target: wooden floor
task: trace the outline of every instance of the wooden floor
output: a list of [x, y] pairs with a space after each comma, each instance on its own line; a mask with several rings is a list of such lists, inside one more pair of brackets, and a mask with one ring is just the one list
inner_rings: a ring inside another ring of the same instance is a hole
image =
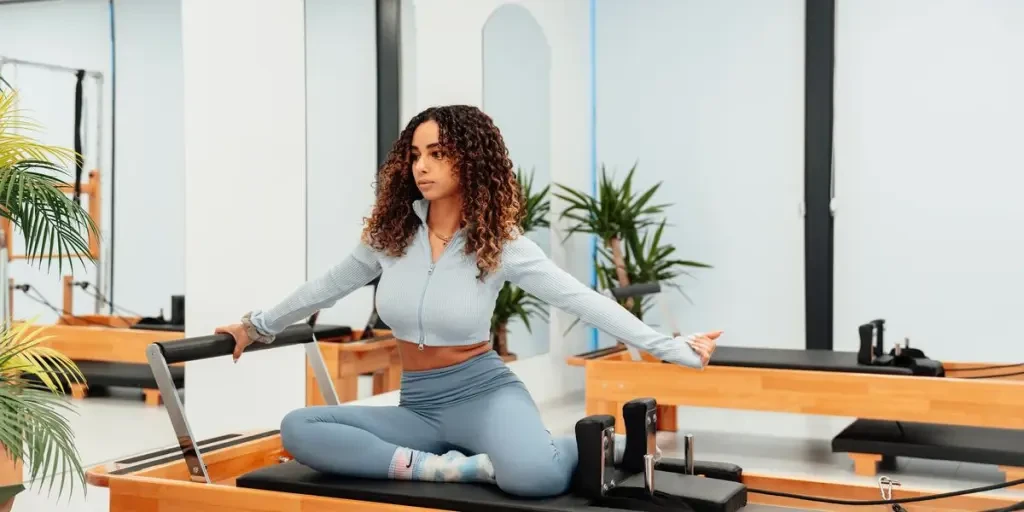
[[[658, 436], [659, 445], [667, 456], [679, 456], [682, 448], [679, 433], [694, 434], [696, 457], [701, 460], [714, 460], [735, 463], [752, 472], [804, 476], [841, 482], [875, 484], [876, 478], [856, 476], [853, 472], [852, 462], [846, 455], [830, 453], [830, 438], [848, 423], [846, 419], [680, 407], [678, 420], [679, 434], [661, 432]], [[173, 440], [173, 434], [163, 406], [147, 407], [139, 396], [118, 393], [113, 396], [92, 398], [73, 402], [79, 413], [72, 421], [78, 445], [85, 465], [93, 465], [166, 445]], [[1003, 477], [994, 466], [909, 459], [898, 459], [896, 468], [880, 472], [910, 487], [946, 491], [999, 483]], [[70, 498], [47, 497], [46, 491], [29, 490], [18, 497], [13, 512], [107, 512], [108, 500], [106, 489], [89, 487], [87, 497], [78, 492]], [[575, 421], [584, 414], [582, 396], [572, 396], [542, 405], [545, 421], [555, 434], [571, 434]], [[364, 378], [359, 385], [359, 397], [369, 397], [372, 386], [370, 378]], [[1004, 494], [1024, 497], [1023, 489], [996, 491]]]

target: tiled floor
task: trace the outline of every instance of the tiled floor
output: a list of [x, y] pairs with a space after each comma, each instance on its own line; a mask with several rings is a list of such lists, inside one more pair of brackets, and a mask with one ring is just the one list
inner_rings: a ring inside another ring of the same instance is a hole
[[[840, 418], [825, 418], [778, 414], [688, 408], [680, 410], [680, 433], [694, 434], [696, 459], [736, 463], [749, 472], [782, 474], [873, 485], [875, 478], [854, 476], [851, 461], [844, 455], [831, 453], [829, 439], [850, 421]], [[80, 453], [87, 466], [168, 445], [174, 436], [163, 407], [147, 407], [130, 395], [119, 394], [111, 397], [98, 397], [75, 403], [79, 413], [72, 420]], [[943, 491], [987, 485], [1003, 481], [1003, 476], [993, 466], [909, 459], [900, 459], [896, 468], [885, 473], [901, 481], [905, 487]], [[47, 497], [46, 492], [26, 491], [16, 501], [13, 512], [107, 512], [109, 496], [103, 488], [89, 487], [85, 496], [79, 488], [71, 498]], [[576, 421], [583, 415], [582, 396], [571, 396], [542, 406], [545, 421], [557, 434], [570, 434]], [[658, 442], [666, 456], [678, 456], [682, 447], [677, 434], [659, 433]], [[369, 380], [360, 383], [361, 396], [369, 395]], [[1024, 497], [1024, 491], [1001, 490], [996, 492]]]

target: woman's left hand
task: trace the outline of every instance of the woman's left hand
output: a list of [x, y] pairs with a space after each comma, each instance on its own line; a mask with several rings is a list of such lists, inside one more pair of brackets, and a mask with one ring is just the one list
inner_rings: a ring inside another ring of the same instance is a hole
[[687, 337], [687, 343], [700, 355], [703, 367], [707, 365], [712, 355], [716, 348], [716, 339], [724, 332], [720, 330], [708, 333], [700, 334], [693, 334]]

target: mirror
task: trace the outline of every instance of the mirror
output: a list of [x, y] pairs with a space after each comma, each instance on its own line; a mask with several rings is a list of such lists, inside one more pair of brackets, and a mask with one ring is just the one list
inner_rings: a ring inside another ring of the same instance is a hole
[[[69, 183], [64, 190], [41, 184], [54, 197], [79, 198], [81, 210], [95, 221], [99, 232], [90, 238], [87, 228], [77, 230], [86, 242], [85, 247], [46, 247], [42, 254], [61, 254], [64, 268], [43, 260], [27, 261], [24, 231], [16, 226], [9, 230], [7, 259], [4, 314], [16, 328], [29, 322], [47, 338], [39, 346], [55, 350], [76, 362], [87, 380], [66, 390], [71, 410], [59, 412], [73, 432], [82, 465], [89, 466], [172, 443], [174, 435], [154, 383], [147, 377], [144, 350], [149, 342], [182, 338], [184, 278], [184, 175], [181, 1], [110, 2], [100, 1], [0, 3], [0, 74], [7, 83], [0, 86], [24, 120], [38, 126], [38, 130], [13, 130], [37, 143], [78, 151], [82, 156], [81, 172], [77, 174], [74, 160], [49, 155], [46, 160], [66, 169], [67, 175], [38, 165], [31, 169]], [[15, 509], [46, 510], [53, 497], [47, 495], [47, 474], [20, 495]], [[75, 488], [71, 509], [81, 509], [82, 490]], [[184, 368], [172, 370], [180, 389], [184, 388]], [[0, 123], [0, 130], [11, 136], [11, 126]], [[0, 154], [0, 165], [12, 160]], [[82, 262], [74, 254], [89, 253]]]
[[[496, 9], [487, 20], [482, 31], [483, 110], [491, 116], [502, 132], [513, 163], [525, 178], [521, 184], [531, 184], [531, 194], [538, 194], [551, 185], [550, 84], [551, 50], [542, 27], [527, 9], [518, 5], [507, 4]], [[514, 304], [502, 294], [495, 311], [502, 318], [508, 317], [506, 337], [507, 350], [498, 350], [507, 360], [521, 359], [549, 352], [549, 323], [544, 316], [551, 311], [546, 304], [539, 302], [527, 307], [529, 325], [520, 317], [510, 314]], [[527, 234], [549, 255], [552, 235], [548, 227], [538, 226]], [[550, 212], [546, 218], [552, 223], [554, 219]], [[550, 191], [544, 197], [550, 201]]]

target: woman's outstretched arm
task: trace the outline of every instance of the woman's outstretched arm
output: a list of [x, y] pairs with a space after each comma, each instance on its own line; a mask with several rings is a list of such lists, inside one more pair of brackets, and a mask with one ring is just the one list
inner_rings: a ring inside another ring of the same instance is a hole
[[577, 316], [583, 321], [627, 344], [649, 353], [662, 360], [694, 368], [702, 368], [704, 364], [700, 355], [682, 338], [676, 338], [660, 333], [644, 323], [615, 301], [588, 287], [556, 265], [535, 243], [524, 236], [520, 236], [507, 244], [502, 256], [506, 279], [551, 305]]
[[381, 266], [371, 249], [361, 242], [350, 255], [319, 277], [303, 284], [280, 302], [266, 310], [258, 310], [246, 315], [242, 323], [256, 330], [257, 337], [253, 341], [269, 342], [273, 340], [273, 336], [292, 324], [307, 317], [316, 311], [332, 306], [340, 299], [372, 281], [381, 274]]

